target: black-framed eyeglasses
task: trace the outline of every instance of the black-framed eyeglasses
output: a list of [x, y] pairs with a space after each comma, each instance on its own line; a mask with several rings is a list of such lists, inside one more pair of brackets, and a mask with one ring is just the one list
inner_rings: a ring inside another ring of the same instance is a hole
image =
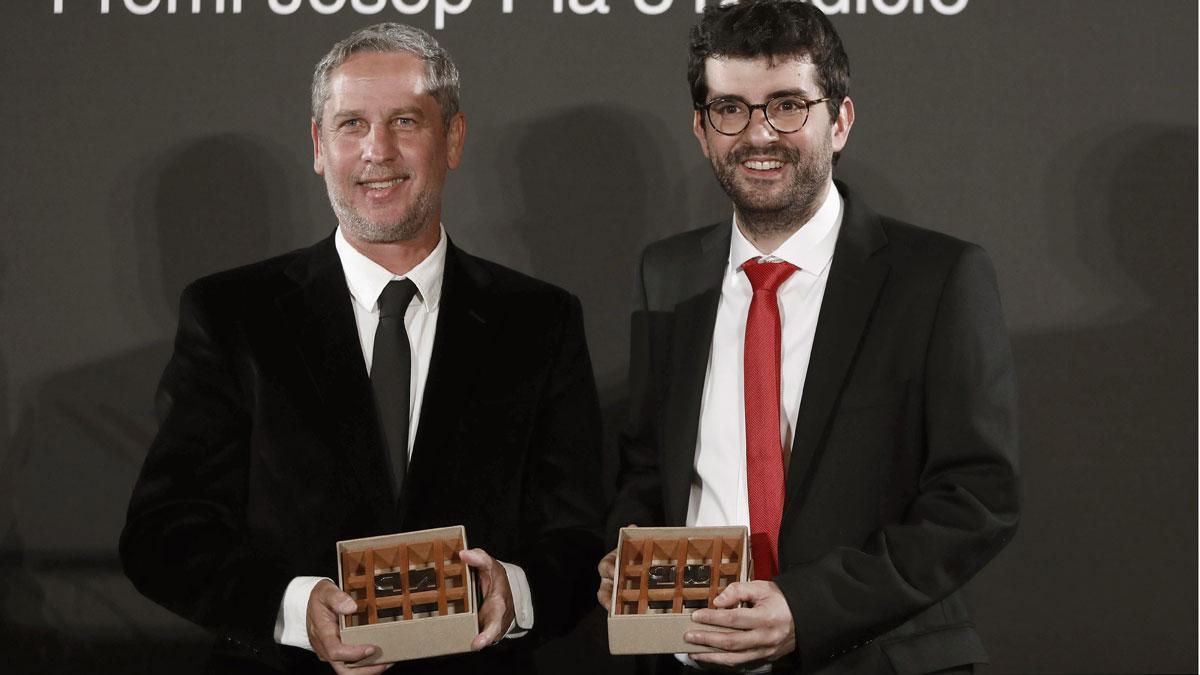
[[796, 95], [787, 94], [770, 98], [766, 103], [752, 105], [739, 98], [733, 97], [721, 97], [695, 107], [699, 110], [703, 110], [713, 129], [724, 135], [738, 135], [748, 127], [754, 111], [758, 109], [763, 110], [766, 121], [775, 131], [786, 134], [798, 131], [805, 125], [809, 115], [809, 107], [821, 103], [829, 101], [829, 96], [811, 101]]

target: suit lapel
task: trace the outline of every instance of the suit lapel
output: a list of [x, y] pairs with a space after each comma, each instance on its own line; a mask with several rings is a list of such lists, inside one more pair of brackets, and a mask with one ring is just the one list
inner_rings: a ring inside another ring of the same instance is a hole
[[285, 274], [297, 283], [297, 287], [278, 298], [277, 304], [294, 331], [303, 362], [324, 404], [323, 409], [315, 412], [331, 426], [331, 446], [345, 454], [343, 464], [355, 475], [364, 495], [381, 523], [391, 523], [394, 498], [369, 380], [362, 354], [348, 288], [332, 236], [311, 248], [288, 267]]
[[715, 226], [700, 239], [700, 250], [696, 257], [687, 257], [695, 263], [682, 280], [686, 287], [677, 297], [686, 297], [675, 308], [672, 334], [670, 387], [664, 417], [664, 454], [662, 466], [670, 468], [662, 472], [666, 521], [668, 525], [681, 525], [685, 523], [695, 457], [700, 411], [723, 275], [727, 264], [730, 239], [730, 226], [726, 223]]
[[449, 451], [453, 434], [466, 407], [464, 400], [470, 393], [470, 384], [475, 381], [480, 364], [488, 350], [496, 324], [486, 289], [491, 279], [491, 275], [470, 256], [449, 242], [433, 348], [422, 401], [418, 427], [397, 515], [402, 530], [414, 490], [409, 487], [435, 468], [438, 454]]
[[783, 517], [785, 522], [798, 505], [796, 501], [806, 493], [803, 486], [818, 458], [817, 452], [856, 355], [889, 269], [888, 265], [873, 254], [887, 242], [878, 216], [846, 192], [844, 185], [838, 183], [845, 199], [845, 212], [820, 312], [796, 426], [787, 478], [788, 488]]

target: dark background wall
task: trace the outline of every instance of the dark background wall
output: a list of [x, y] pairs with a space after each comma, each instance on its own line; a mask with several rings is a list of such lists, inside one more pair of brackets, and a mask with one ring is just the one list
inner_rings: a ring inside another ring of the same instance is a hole
[[[958, 14], [942, 15], [931, 2], [869, 1], [863, 13], [834, 15], [852, 59], [858, 119], [838, 173], [861, 190], [877, 210], [984, 244], [997, 263], [1021, 384], [1025, 515], [1018, 538], [970, 586], [995, 672], [1161, 672], [1195, 670], [1197, 655], [1197, 313], [1197, 9], [1183, 0], [957, 0]], [[0, 208], [0, 663], [5, 671], [190, 672], [205, 635], [138, 596], [120, 574], [114, 550], [129, 491], [154, 428], [151, 394], [169, 352], [177, 294], [191, 278], [310, 243], [334, 227], [321, 180], [312, 174], [307, 108], [310, 67], [334, 41], [368, 22], [406, 19], [433, 31], [434, 8], [408, 18], [391, 8], [367, 17], [349, 3], [332, 15], [318, 14], [306, 0], [293, 15], [274, 14], [267, 0], [243, 0], [241, 13], [216, 14], [216, 0], [135, 15], [124, 0], [64, 0], [24, 0], [0, 5]], [[627, 318], [636, 252], [652, 239], [727, 217], [730, 209], [689, 133], [690, 105], [683, 75], [687, 27], [694, 22], [693, 0], [681, 0], [659, 15], [640, 13], [632, 0], [609, 0], [609, 12], [572, 13], [596, 1], [518, 0], [507, 15], [497, 2], [477, 2], [434, 32], [460, 63], [470, 129], [465, 162], [447, 187], [445, 221], [453, 239], [467, 249], [557, 283], [580, 295], [609, 424], [619, 418], [626, 378]], [[547, 671], [626, 672], [627, 662], [608, 660], [599, 612], [568, 640], [543, 650]], [[903, 8], [892, 17], [876, 4]]]

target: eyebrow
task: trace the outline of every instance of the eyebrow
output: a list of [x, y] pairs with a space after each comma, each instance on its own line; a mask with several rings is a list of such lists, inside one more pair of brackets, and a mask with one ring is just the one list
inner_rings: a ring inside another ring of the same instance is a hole
[[[797, 96], [809, 100], [820, 97], [812, 97], [804, 88], [791, 88], [773, 91], [769, 93], [766, 98], [770, 99], [783, 96]], [[723, 94], [714, 96], [709, 100], [735, 99], [743, 101], [748, 100], [744, 97], [736, 94]]]
[[807, 99], [816, 98], [815, 96], [810, 96], [809, 92], [802, 88], [790, 88], [792, 89], [778, 90], [769, 94], [768, 98], [773, 98], [783, 96], [796, 96]]
[[[398, 115], [411, 116], [423, 116], [424, 112], [419, 106], [405, 106], [388, 110], [386, 116], [391, 117]], [[330, 117], [335, 120], [342, 120], [352, 118], [368, 116], [364, 111], [355, 109], [349, 110], [342, 110], [334, 112]]]

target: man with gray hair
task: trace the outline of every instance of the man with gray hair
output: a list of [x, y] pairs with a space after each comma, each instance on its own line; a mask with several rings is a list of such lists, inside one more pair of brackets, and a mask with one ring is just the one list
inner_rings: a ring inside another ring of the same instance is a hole
[[[442, 191], [448, 173], [459, 165], [468, 126], [459, 106], [459, 72], [445, 51], [424, 31], [397, 24], [381, 24], [358, 31], [332, 48], [313, 73], [311, 127], [315, 172], [323, 177], [339, 227], [315, 246], [195, 281], [183, 293], [175, 352], [159, 385], [161, 424], [133, 493], [119, 551], [127, 574], [144, 594], [219, 636], [209, 672], [327, 672], [376, 655], [374, 646], [342, 644], [337, 619], [356, 612], [356, 602], [334, 584], [338, 540], [462, 524], [473, 547], [459, 554], [476, 572], [483, 595], [479, 608], [481, 629], [468, 654], [396, 665], [394, 672], [533, 672], [530, 646], [573, 625], [589, 605], [588, 574], [600, 549], [599, 410], [578, 299], [562, 290], [466, 253], [450, 242], [441, 222]], [[388, 667], [377, 663], [353, 671], [371, 675]]]

